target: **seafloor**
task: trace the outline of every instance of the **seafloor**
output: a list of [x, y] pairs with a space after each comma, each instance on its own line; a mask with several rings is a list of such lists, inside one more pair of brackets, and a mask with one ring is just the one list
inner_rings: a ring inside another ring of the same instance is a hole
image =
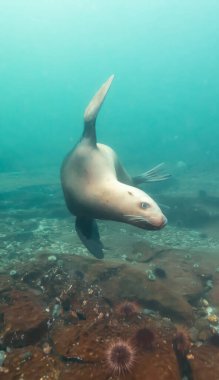
[[[92, 257], [81, 244], [74, 231], [74, 221], [65, 208], [58, 180], [58, 172], [54, 169], [49, 172], [13, 173], [0, 175], [1, 190], [0, 195], [0, 325], [1, 329], [0, 346], [0, 379], [11, 380], [111, 380], [125, 379], [132, 380], [179, 380], [194, 380], [219, 379], [219, 181], [218, 172], [184, 170], [175, 178], [166, 183], [150, 186], [146, 188], [159, 201], [169, 220], [168, 226], [160, 232], [148, 232], [118, 223], [106, 222], [99, 223], [103, 243], [107, 247], [104, 260], [99, 261]], [[133, 349], [134, 358], [127, 372], [123, 367], [119, 373], [109, 361], [109, 351], [120, 338]]]

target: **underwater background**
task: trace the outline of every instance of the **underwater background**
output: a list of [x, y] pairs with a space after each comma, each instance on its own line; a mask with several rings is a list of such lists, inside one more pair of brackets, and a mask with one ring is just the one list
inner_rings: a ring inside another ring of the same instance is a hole
[[78, 0], [10, 1], [0, 0], [1, 23], [0, 44], [1, 48], [0, 73], [1, 80], [0, 103], [0, 171], [21, 170], [59, 165], [63, 157], [81, 135], [84, 109], [93, 94], [104, 80], [111, 74], [115, 73], [115, 80], [110, 94], [98, 120], [98, 138], [116, 149], [124, 163], [130, 166], [134, 163], [138, 166], [146, 166], [163, 161], [173, 163], [184, 161], [188, 166], [207, 167], [211, 170], [212, 164], [218, 166], [219, 112], [217, 101], [219, 89], [219, 50], [218, 46], [219, 32], [218, 20], [219, 6], [218, 1], [139, 0], [135, 1]]
[[[20, 379], [25, 380], [195, 380], [219, 380], [219, 110], [219, 1], [213, 0], [0, 0], [0, 378], [4, 380]], [[97, 221], [105, 251], [104, 260], [98, 260], [90, 254], [77, 236], [74, 226], [75, 218], [67, 211], [60, 185], [60, 167], [63, 159], [80, 138], [83, 130], [83, 112], [100, 85], [112, 74], [116, 76], [97, 120], [97, 141], [113, 147], [130, 175], [137, 175], [164, 161], [163, 173], [170, 173], [171, 177], [166, 181], [142, 184], [141, 188], [155, 199], [168, 219], [168, 225], [160, 231], [148, 231], [117, 222]]]

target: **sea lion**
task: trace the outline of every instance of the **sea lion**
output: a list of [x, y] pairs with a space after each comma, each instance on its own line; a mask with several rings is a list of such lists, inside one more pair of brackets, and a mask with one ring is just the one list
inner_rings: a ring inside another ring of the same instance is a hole
[[143, 229], [160, 229], [166, 225], [167, 220], [154, 200], [147, 194], [135, 186], [144, 182], [164, 180], [170, 176], [158, 173], [162, 164], [134, 178], [130, 177], [119, 161], [117, 155], [109, 146], [97, 143], [95, 126], [98, 113], [112, 82], [114, 76], [112, 75], [101, 87], [92, 99], [86, 109], [84, 115], [84, 129], [81, 139], [65, 158], [61, 168], [61, 183], [67, 207], [72, 214], [76, 216], [76, 221], [75, 226], [79, 237], [86, 247], [95, 257], [100, 259], [104, 257], [104, 248], [99, 236], [98, 227], [95, 219], [110, 220], [127, 223]]

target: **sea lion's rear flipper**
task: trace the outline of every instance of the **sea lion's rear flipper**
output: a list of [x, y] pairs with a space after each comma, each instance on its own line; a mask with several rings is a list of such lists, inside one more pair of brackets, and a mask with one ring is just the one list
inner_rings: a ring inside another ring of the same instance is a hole
[[82, 137], [82, 139], [85, 138], [89, 139], [91, 144], [96, 146], [96, 135], [95, 124], [98, 113], [110, 87], [114, 77], [114, 75], [111, 75], [94, 96], [88, 105], [84, 113], [84, 129]]
[[134, 185], [138, 185], [142, 183], [155, 182], [163, 181], [168, 179], [172, 176], [164, 171], [163, 172], [164, 164], [165, 163], [160, 163], [160, 164], [145, 172], [139, 175], [132, 178]]
[[76, 220], [75, 227], [79, 237], [88, 250], [97, 258], [100, 259], [104, 258], [103, 245], [100, 239], [100, 237], [96, 220], [88, 217], [77, 217]]

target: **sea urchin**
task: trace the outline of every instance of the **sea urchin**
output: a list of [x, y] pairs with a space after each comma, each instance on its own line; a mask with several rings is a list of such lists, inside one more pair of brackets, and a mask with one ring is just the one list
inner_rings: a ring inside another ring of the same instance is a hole
[[140, 309], [139, 305], [135, 302], [127, 301], [125, 301], [117, 305], [116, 310], [117, 314], [118, 314], [123, 317], [131, 317], [137, 314], [139, 314], [140, 310]]
[[155, 339], [155, 334], [151, 329], [147, 328], [142, 328], [138, 330], [137, 331], [134, 336], [133, 339], [135, 346], [136, 347], [141, 350], [149, 350], [153, 348]]
[[126, 372], [130, 372], [134, 364], [135, 360], [135, 351], [134, 347], [128, 342], [120, 339], [112, 342], [109, 347], [106, 353], [106, 362], [109, 369], [113, 372], [117, 374], [125, 373]]
[[190, 337], [188, 332], [184, 327], [178, 326], [177, 327], [176, 332], [174, 337], [173, 338], [173, 346], [175, 353], [180, 355], [182, 356], [186, 356], [188, 353], [190, 349], [191, 345]]

